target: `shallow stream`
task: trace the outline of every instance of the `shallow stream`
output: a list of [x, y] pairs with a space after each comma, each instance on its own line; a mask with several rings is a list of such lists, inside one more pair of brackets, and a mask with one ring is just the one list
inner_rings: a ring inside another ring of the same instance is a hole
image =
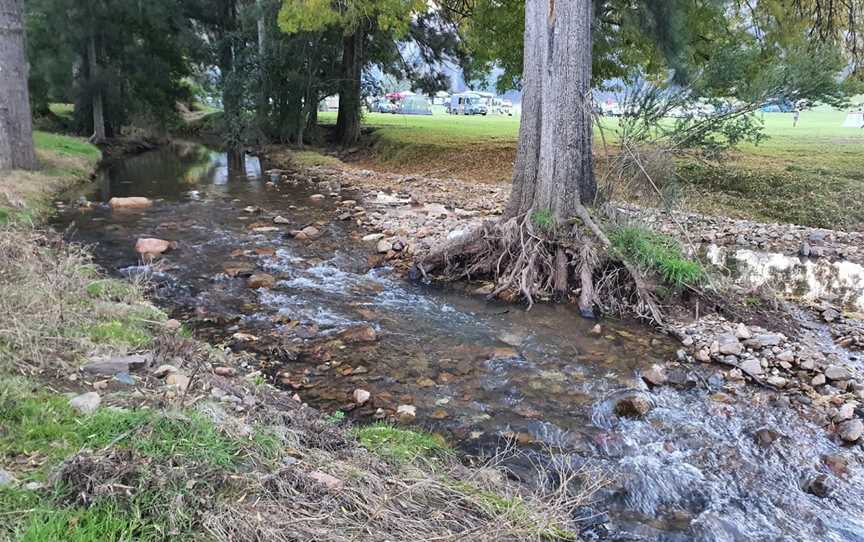
[[[73, 225], [73, 238], [93, 246], [98, 262], [112, 274], [148, 274], [154, 282], [158, 301], [204, 336], [229, 341], [236, 331], [262, 337], [319, 338], [356, 325], [372, 325], [379, 339], [333, 352], [329, 360], [273, 356], [261, 362], [267, 375], [289, 375], [303, 400], [329, 412], [348, 408], [354, 388], [369, 390], [371, 403], [348, 414], [359, 421], [372, 420], [378, 407], [392, 412], [400, 403], [417, 406], [417, 424], [444, 434], [469, 453], [487, 452], [513, 441], [526, 453], [511, 464], [515, 475], [527, 472], [528, 460], [549, 461], [550, 456], [600, 472], [610, 480], [591, 506], [580, 510], [586, 540], [743, 541], [793, 540], [864, 541], [864, 479], [861, 448], [839, 447], [825, 430], [791, 407], [774, 401], [770, 393], [724, 381], [719, 367], [703, 365], [672, 370], [674, 384], [648, 391], [637, 375], [653, 364], [675, 361], [678, 343], [634, 322], [603, 321], [601, 335], [570, 306], [538, 305], [530, 311], [451, 291], [406, 283], [386, 269], [368, 269], [367, 258], [373, 249], [359, 239], [365, 234], [349, 221], [335, 220], [335, 199], [310, 200], [322, 187], [279, 181], [269, 184], [256, 157], [247, 157], [245, 170], [229, 172], [225, 155], [194, 144], [179, 144], [108, 164], [91, 199], [105, 203], [112, 196], [146, 196], [157, 200], [152, 209], [113, 211], [105, 205], [64, 213], [61, 226]], [[851, 460], [848, 475], [829, 475], [832, 495], [821, 499], [801, 489], [816, 473], [829, 473], [822, 456], [840, 453]], [[178, 247], [153, 268], [142, 266], [132, 247], [139, 236], [178, 240]], [[225, 262], [247, 261], [278, 278], [273, 289], [248, 289], [245, 279], [225, 275]], [[836, 287], [820, 282], [855, 307], [864, 300], [860, 269], [838, 269]], [[616, 397], [635, 393], [646, 397], [655, 407], [642, 419], [619, 418], [612, 410]], [[314, 223], [324, 234], [315, 241], [297, 241], [284, 233]], [[256, 233], [251, 227], [257, 222], [270, 224], [276, 214], [289, 220], [279, 231]], [[782, 435], [772, 445], [759, 445], [756, 434], [763, 427]], [[715, 261], [754, 269], [735, 255], [714, 253]], [[804, 264], [806, 282], [820, 273]], [[261, 255], [250, 258], [241, 253], [257, 249]]]

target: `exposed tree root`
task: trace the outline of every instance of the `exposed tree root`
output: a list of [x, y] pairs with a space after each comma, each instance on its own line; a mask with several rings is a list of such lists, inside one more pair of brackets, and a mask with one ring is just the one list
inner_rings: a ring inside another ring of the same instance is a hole
[[593, 317], [595, 305], [605, 312], [629, 312], [659, 325], [663, 323], [662, 315], [649, 287], [638, 269], [626, 262], [613, 258], [611, 242], [584, 207], [580, 206], [574, 219], [563, 227], [547, 231], [533, 222], [528, 214], [485, 222], [467, 233], [441, 246], [421, 259], [415, 266], [415, 274], [427, 277], [432, 274], [445, 280], [473, 279], [490, 276], [496, 283], [490, 297], [523, 298], [530, 307], [540, 298], [575, 298], [585, 317]]

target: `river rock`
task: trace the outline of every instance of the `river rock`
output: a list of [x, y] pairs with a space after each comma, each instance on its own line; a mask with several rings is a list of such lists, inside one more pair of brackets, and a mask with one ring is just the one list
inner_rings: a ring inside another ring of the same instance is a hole
[[858, 419], [853, 419], [842, 422], [838, 426], [837, 431], [840, 438], [847, 442], [855, 442], [859, 440], [864, 432], [864, 423]]
[[178, 372], [179, 373], [171, 373], [167, 376], [165, 380], [166, 384], [170, 386], [174, 386], [177, 390], [182, 392], [187, 390], [191, 381], [189, 377]]
[[387, 239], [382, 239], [377, 242], [376, 249], [378, 253], [387, 253], [392, 249], [392, 245]]
[[316, 227], [312, 226], [307, 226], [301, 230], [295, 231], [290, 232], [295, 239], [302, 240], [312, 240], [316, 239], [321, 236], [321, 232]]
[[752, 334], [748, 327], [744, 323], [739, 323], [736, 327], [735, 331], [735, 335], [738, 339], [742, 340], [746, 340], [752, 338]]
[[213, 372], [215, 375], [225, 377], [232, 377], [236, 375], [236, 371], [233, 367], [223, 366], [217, 366], [219, 367], [214, 367]]
[[362, 239], [362, 241], [367, 242], [376, 242], [384, 238], [386, 236], [382, 233], [374, 233], [366, 235]]
[[739, 367], [743, 372], [752, 376], [756, 376], [761, 375], [763, 371], [761, 363], [758, 359], [753, 358], [749, 358], [744, 360], [740, 363]]
[[337, 334], [338, 338], [347, 343], [367, 343], [377, 341], [377, 333], [373, 327], [368, 325], [358, 325], [346, 329]]
[[820, 373], [813, 377], [811, 381], [811, 386], [816, 387], [826, 384], [826, 379], [825, 375]]
[[135, 251], [139, 254], [146, 257], [153, 258], [173, 248], [175, 244], [174, 242], [156, 238], [139, 238], [136, 242], [135, 247]]
[[772, 346], [776, 346], [780, 344], [782, 340], [780, 334], [768, 333], [762, 333], [753, 336], [751, 339], [746, 340], [744, 344], [750, 348], [761, 349]]
[[222, 266], [224, 271], [229, 277], [248, 276], [252, 274], [256, 266], [248, 262], [240, 262], [230, 261], [228, 262], [224, 262]]
[[717, 337], [718, 347], [718, 353], [725, 355], [737, 355], [741, 354], [743, 350], [743, 346], [735, 335], [729, 334], [724, 334]]
[[269, 289], [273, 287], [275, 283], [275, 277], [269, 274], [265, 273], [255, 273], [250, 276], [247, 281], [247, 286], [252, 289], [265, 288]]
[[837, 477], [842, 477], [846, 475], [848, 471], [848, 459], [844, 456], [840, 454], [828, 454], [822, 457], [823, 462]]
[[113, 197], [108, 202], [112, 209], [137, 209], [148, 208], [153, 205], [153, 201], [145, 197]]
[[827, 378], [834, 381], [847, 380], [851, 379], [852, 377], [850, 370], [845, 367], [838, 365], [832, 365], [825, 369], [824, 373]]
[[106, 376], [112, 376], [116, 374], [139, 370], [147, 366], [150, 362], [150, 356], [142, 355], [132, 355], [128, 356], [119, 356], [108, 358], [95, 358], [89, 363], [81, 368], [84, 372], [91, 374]]
[[847, 402], [842, 405], [838, 410], [838, 412], [834, 419], [836, 423], [837, 422], [841, 422], [847, 420], [851, 420], [854, 416], [856, 404], [851, 402]]
[[101, 396], [96, 392], [89, 392], [77, 396], [71, 399], [69, 402], [70, 407], [80, 414], [87, 415], [94, 413], [99, 407], [101, 403]]
[[833, 485], [827, 474], [819, 473], [806, 480], [804, 484], [804, 490], [809, 493], [817, 497], [822, 498], [828, 497], [831, 493], [833, 489]]
[[783, 388], [787, 385], [788, 381], [786, 378], [776, 375], [772, 375], [765, 378], [766, 383], [777, 388]]
[[412, 405], [403, 405], [398, 405], [396, 413], [398, 418], [400, 422], [405, 423], [409, 423], [413, 421], [416, 417], [416, 407]]
[[288, 219], [279, 215], [273, 218], [273, 222], [276, 224], [288, 224], [292, 222]]
[[781, 362], [789, 363], [793, 361], [795, 357], [793, 352], [790, 350], [785, 350], [780, 352], [780, 353], [776, 355], [776, 359]]
[[668, 382], [668, 377], [664, 368], [660, 365], [654, 364], [649, 368], [642, 372], [641, 376], [644, 381], [650, 385], [655, 386], [662, 386]]
[[635, 418], [641, 418], [651, 410], [653, 406], [650, 400], [640, 394], [631, 394], [617, 401], [614, 407], [615, 414], [620, 417]]
[[309, 197], [310, 200], [315, 201], [320, 201], [325, 200], [326, 196], [322, 194], [314, 194]]
[[768, 427], [763, 427], [755, 431], [754, 438], [757, 444], [764, 448], [768, 448], [783, 435], [777, 431]]
[[354, 390], [353, 395], [353, 399], [356, 404], [361, 405], [365, 404], [371, 398], [371, 394], [366, 390], [358, 388]]

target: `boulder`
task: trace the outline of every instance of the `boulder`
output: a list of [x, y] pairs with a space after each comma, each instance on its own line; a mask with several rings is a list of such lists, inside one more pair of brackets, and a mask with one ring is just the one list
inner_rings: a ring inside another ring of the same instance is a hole
[[69, 401], [69, 405], [78, 413], [84, 415], [88, 415], [94, 413], [99, 407], [101, 403], [101, 396], [96, 392], [89, 392], [76, 396]]
[[838, 425], [837, 432], [841, 439], [847, 442], [855, 442], [859, 440], [864, 432], [864, 423], [858, 419], [853, 419], [842, 422]]
[[137, 209], [148, 208], [153, 205], [153, 201], [145, 197], [113, 197], [108, 202], [112, 209]]
[[272, 288], [275, 283], [275, 277], [269, 274], [265, 273], [255, 273], [250, 276], [247, 280], [247, 286], [252, 289], [265, 288]]

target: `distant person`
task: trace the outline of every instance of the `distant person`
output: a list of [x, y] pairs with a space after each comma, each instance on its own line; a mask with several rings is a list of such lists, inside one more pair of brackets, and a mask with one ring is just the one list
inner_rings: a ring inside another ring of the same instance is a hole
[[796, 109], [793, 112], [793, 128], [798, 126], [797, 125], [800, 117], [800, 110]]

